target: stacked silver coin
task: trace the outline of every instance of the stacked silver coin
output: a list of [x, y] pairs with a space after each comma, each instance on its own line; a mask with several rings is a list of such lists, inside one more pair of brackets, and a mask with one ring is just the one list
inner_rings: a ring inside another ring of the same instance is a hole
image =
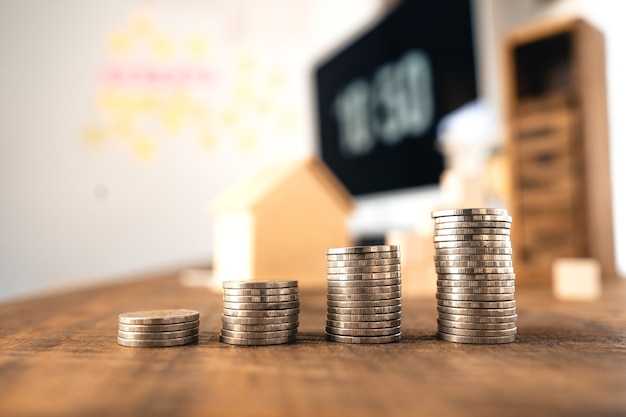
[[130, 347], [166, 347], [184, 345], [198, 341], [199, 323], [199, 312], [193, 310], [176, 309], [172, 310], [154, 310], [123, 313], [118, 316], [118, 344]]
[[299, 324], [300, 303], [299, 298], [298, 281], [292, 280], [285, 281], [227, 281], [223, 282], [224, 304], [220, 342], [236, 345], [254, 346], [283, 344], [295, 341]]
[[398, 342], [401, 338], [401, 286], [400, 253], [398, 246], [392, 245], [381, 245], [377, 246], [362, 246], [326, 249], [327, 267], [327, 311], [326, 336], [329, 341], [358, 344]]
[[515, 275], [513, 266], [510, 233], [512, 220], [505, 209], [482, 208], [433, 211], [432, 216], [435, 221], [434, 239], [435, 251], [434, 261], [437, 274], [437, 283], [438, 337], [443, 340], [460, 343], [485, 344], [513, 343], [516, 334]]

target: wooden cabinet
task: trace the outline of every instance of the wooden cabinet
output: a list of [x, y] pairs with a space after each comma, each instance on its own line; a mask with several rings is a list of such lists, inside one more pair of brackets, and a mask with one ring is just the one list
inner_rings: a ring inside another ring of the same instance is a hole
[[508, 34], [504, 41], [505, 115], [508, 133], [507, 148], [511, 163], [512, 183], [510, 207], [513, 218], [512, 238], [517, 279], [520, 284], [550, 284], [552, 260], [562, 257], [593, 257], [601, 262], [604, 277], [615, 277], [607, 123], [605, 73], [604, 40], [600, 32], [581, 19], [569, 19], [555, 22], [544, 22], [520, 28]]

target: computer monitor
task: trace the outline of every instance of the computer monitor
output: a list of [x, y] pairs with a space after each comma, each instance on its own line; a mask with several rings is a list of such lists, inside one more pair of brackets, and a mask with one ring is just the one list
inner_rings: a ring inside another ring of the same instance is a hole
[[320, 153], [322, 158], [349, 190], [356, 196], [385, 191], [437, 184], [444, 167], [442, 154], [435, 147], [437, 125], [444, 116], [477, 97], [471, 5], [469, 0], [418, 0], [405, 2], [348, 46], [316, 67], [315, 72]]
[[[410, 227], [415, 214], [410, 212], [415, 196], [424, 190], [431, 199], [444, 167], [443, 155], [436, 149], [437, 127], [443, 117], [477, 97], [472, 9], [470, 0], [416, 0], [404, 2], [345, 48], [317, 65], [314, 72], [317, 98], [318, 141], [320, 156], [357, 200], [357, 217], [364, 219], [365, 229], [356, 225], [356, 234], [377, 235], [392, 227]], [[393, 213], [397, 216], [393, 220], [388, 217]]]

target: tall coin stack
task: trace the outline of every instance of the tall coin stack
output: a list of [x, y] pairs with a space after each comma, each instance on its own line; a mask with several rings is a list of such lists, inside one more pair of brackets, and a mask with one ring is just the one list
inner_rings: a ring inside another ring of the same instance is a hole
[[298, 281], [290, 280], [286, 281], [227, 281], [223, 282], [224, 304], [220, 342], [236, 345], [254, 346], [283, 344], [295, 341], [299, 323], [300, 304], [299, 299]]
[[192, 310], [175, 309], [171, 310], [154, 310], [123, 313], [118, 316], [118, 344], [130, 347], [166, 347], [184, 345], [198, 341], [199, 323], [199, 312]]
[[514, 294], [515, 290], [515, 276], [512, 261], [512, 248], [510, 240], [511, 218], [505, 209], [481, 208], [433, 211], [432, 216], [435, 221], [434, 239], [435, 251], [434, 259], [437, 275], [437, 283], [438, 337], [443, 340], [460, 343], [485, 344], [513, 343], [517, 331], [516, 322], [517, 318]]
[[398, 246], [392, 245], [381, 245], [377, 246], [362, 246], [326, 249], [327, 265], [327, 281], [328, 282], [326, 336], [329, 341], [358, 344], [398, 342], [401, 338], [401, 287], [400, 254]]

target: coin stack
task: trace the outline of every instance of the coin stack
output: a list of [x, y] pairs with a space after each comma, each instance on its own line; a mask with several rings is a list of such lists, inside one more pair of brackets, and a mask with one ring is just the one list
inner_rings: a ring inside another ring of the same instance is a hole
[[184, 345], [198, 341], [199, 323], [199, 312], [192, 310], [176, 309], [172, 310], [155, 310], [124, 313], [118, 316], [118, 344], [130, 347], [166, 347]]
[[298, 329], [300, 308], [298, 282], [294, 280], [286, 281], [227, 281], [223, 282], [224, 304], [220, 342], [236, 345], [254, 346], [284, 344], [295, 341]]
[[362, 246], [326, 249], [327, 265], [327, 284], [328, 282], [326, 336], [329, 341], [358, 344], [398, 342], [401, 338], [401, 287], [400, 254], [398, 246], [392, 245], [381, 245], [377, 246]]
[[460, 343], [485, 344], [513, 343], [516, 334], [515, 277], [512, 261], [512, 249], [510, 238], [511, 218], [505, 209], [482, 208], [433, 211], [432, 216], [435, 221], [434, 239], [435, 251], [434, 257], [437, 276], [438, 337], [443, 340]]

